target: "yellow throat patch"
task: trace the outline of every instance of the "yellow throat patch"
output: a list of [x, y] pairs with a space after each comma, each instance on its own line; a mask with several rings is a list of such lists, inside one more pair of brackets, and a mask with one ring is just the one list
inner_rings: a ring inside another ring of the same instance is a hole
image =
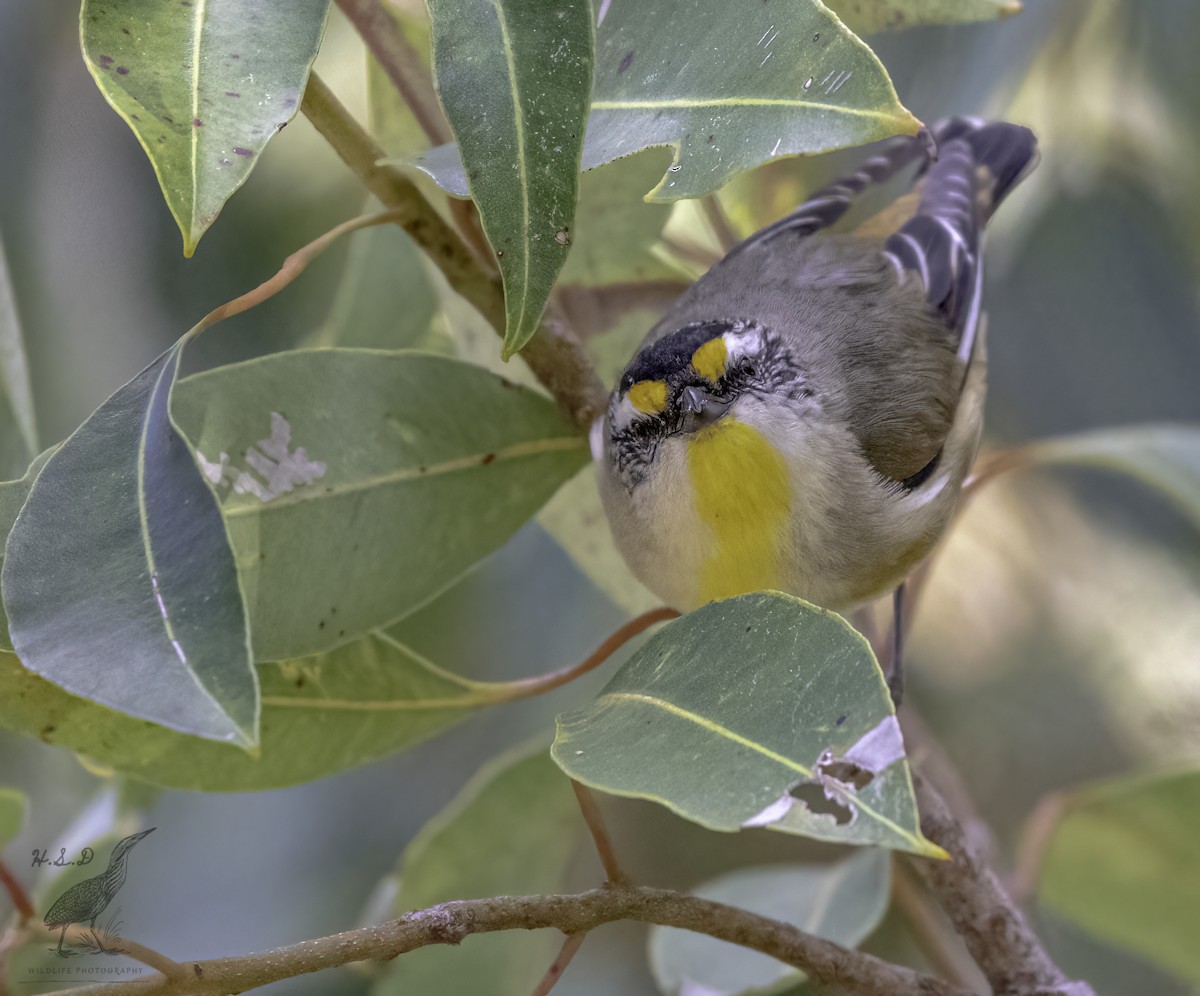
[[771, 444], [751, 426], [726, 417], [692, 437], [688, 447], [688, 464], [697, 513], [712, 532], [713, 546], [701, 569], [699, 598], [705, 602], [767, 588], [779, 588], [779, 557], [788, 539], [785, 534], [791, 511], [791, 491], [786, 463]]

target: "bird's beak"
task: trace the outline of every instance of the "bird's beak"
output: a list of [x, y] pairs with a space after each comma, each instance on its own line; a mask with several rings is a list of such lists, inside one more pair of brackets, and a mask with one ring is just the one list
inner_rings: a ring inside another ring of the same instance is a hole
[[129, 841], [134, 842], [139, 841], [154, 831], [157, 827], [153, 827], [131, 836]]
[[716, 400], [702, 388], [690, 386], [683, 389], [681, 401], [684, 414], [684, 423], [683, 428], [687, 431], [694, 431], [712, 424], [727, 411], [731, 403]]

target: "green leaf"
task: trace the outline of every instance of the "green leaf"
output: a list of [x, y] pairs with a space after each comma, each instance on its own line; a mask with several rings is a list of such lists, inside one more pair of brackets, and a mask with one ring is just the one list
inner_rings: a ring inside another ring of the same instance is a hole
[[572, 238], [572, 249], [560, 277], [560, 284], [596, 285], [662, 279], [678, 279], [678, 273], [652, 253], [671, 212], [670, 205], [644, 203], [640, 196], [663, 172], [669, 161], [667, 150], [651, 150], [584, 174], [580, 181], [580, 195]]
[[561, 0], [552, 7], [509, 0], [428, 0], [433, 34], [434, 82], [467, 166], [466, 173], [484, 231], [496, 252], [503, 283], [507, 323], [504, 335], [504, 357], [518, 353], [536, 330], [557, 275], [566, 260], [579, 185], [579, 159], [592, 81], [592, 8], [588, 0]]
[[424, 256], [405, 232], [395, 225], [377, 225], [355, 234], [342, 277], [328, 314], [319, 328], [309, 337], [308, 345], [391, 349], [412, 348], [447, 353], [453, 349], [446, 336], [436, 335], [431, 327], [439, 300], [425, 268]]
[[763, 592], [711, 604], [667, 625], [637, 651], [589, 706], [560, 716], [552, 756], [570, 776], [601, 791], [659, 802], [685, 818], [713, 830], [730, 831], [759, 826], [835, 842], [879, 845], [941, 858], [945, 853], [922, 836], [901, 736], [884, 678], [867, 644], [841, 617], [789, 596]]
[[256, 660], [277, 660], [325, 650], [411, 612], [450, 585], [483, 556], [500, 546], [587, 460], [586, 443], [562, 419], [550, 401], [464, 362], [417, 352], [335, 349], [291, 351], [221, 368], [182, 380], [173, 401], [175, 415], [210, 477], [225, 494], [223, 507], [249, 608]]
[[262, 790], [309, 781], [414, 745], [496, 700], [496, 685], [465, 680], [443, 670], [408, 647], [405, 641], [411, 621], [370, 635], [324, 654], [257, 666], [262, 695], [260, 750], [253, 755], [222, 745], [179, 734], [68, 694], [22, 667], [15, 655], [0, 653], [0, 725], [79, 752], [95, 762], [152, 783], [185, 790], [222, 791]]
[[27, 799], [24, 793], [14, 788], [0, 787], [0, 848], [12, 840], [22, 831], [27, 815]]
[[112, 396], [45, 462], [9, 535], [3, 567], [3, 594], [13, 646], [26, 666], [69, 691], [127, 713], [196, 736], [251, 746], [257, 742], [258, 687], [249, 652], [249, 635], [234, 559], [218, 504], [169, 416], [170, 397], [182, 349], [182, 339]]
[[0, 420], [0, 475], [7, 476], [18, 473], [25, 467], [38, 451], [37, 431], [32, 390], [19, 317], [3, 244], [0, 239], [0, 392], [3, 396], [4, 415]]
[[1200, 771], [1188, 770], [1169, 774], [1116, 780], [1092, 786], [1071, 795], [1045, 853], [1038, 885], [1038, 900], [1049, 909], [1076, 922], [1096, 936], [1135, 952], [1196, 983], [1200, 982], [1200, 951], [1196, 947], [1197, 898], [1200, 894], [1200, 839], [1195, 831], [1200, 822]]
[[81, 41], [86, 64], [106, 100], [131, 127], [151, 161], [169, 207], [183, 234], [185, 256], [190, 255], [229, 197], [244, 183], [266, 143], [296, 114], [324, 29], [330, 0], [197, 0], [179, 3], [153, 0], [84, 0], [81, 9]]
[[858, 34], [867, 34], [887, 30], [894, 30], [924, 24], [960, 24], [1001, 18], [1013, 15], [1021, 10], [1021, 0], [828, 0], [827, 4], [845, 25]]
[[[613, 4], [597, 30], [594, 94], [581, 164], [584, 171], [655, 145], [675, 148], [675, 161], [646, 198], [655, 202], [697, 197], [717, 189], [737, 174], [777, 158], [864, 144], [900, 133], [916, 133], [920, 124], [899, 102], [890, 78], [874, 53], [818, 0], [798, 0], [784, 7], [706, 2], [690, 6], [686, 18], [649, 3]], [[451, 194], [466, 197], [467, 184], [456, 148], [445, 145], [411, 162]]]
[[[889, 852], [871, 848], [829, 865], [777, 865], [740, 869], [707, 882], [692, 891], [700, 897], [736, 906], [792, 925], [809, 933], [853, 948], [877, 927], [889, 905], [891, 860]], [[700, 993], [710, 996], [772, 992], [800, 981], [803, 973], [766, 955], [703, 935], [682, 930], [655, 926], [651, 929], [649, 947], [651, 967], [660, 990], [670, 995]]]
[[[569, 783], [540, 746], [534, 755], [526, 749], [497, 758], [481, 770], [442, 812], [423, 828], [406, 849], [401, 862], [401, 886], [393, 909], [396, 916], [454, 899], [558, 892], [577, 849], [582, 825]], [[460, 947], [432, 946], [410, 952], [392, 962], [385, 975], [372, 990], [373, 996], [427, 993], [487, 993], [491, 996], [528, 996], [560, 948], [563, 936], [554, 930], [473, 936]]]
[[1200, 426], [1161, 424], [1095, 431], [1034, 442], [1015, 451], [1020, 463], [1046, 464], [1055, 463], [1093, 466], [1128, 474], [1165, 494], [1185, 513], [1200, 524]]
[[[29, 467], [22, 478], [12, 481], [0, 482], [0, 533], [7, 538], [19, 513], [27, 498], [37, 475], [54, 451], [53, 447], [39, 455]], [[11, 638], [9, 634], [7, 612], [0, 601], [0, 650], [12, 651]], [[0, 550], [0, 567], [3, 562], [3, 552]]]

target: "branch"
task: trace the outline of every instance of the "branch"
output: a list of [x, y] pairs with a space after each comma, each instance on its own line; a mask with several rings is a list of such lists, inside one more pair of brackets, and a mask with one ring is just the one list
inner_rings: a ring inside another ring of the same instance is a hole
[[449, 902], [408, 914], [399, 920], [316, 939], [254, 955], [184, 963], [189, 972], [187, 979], [175, 982], [160, 976], [72, 989], [71, 996], [130, 996], [135, 993], [210, 996], [239, 993], [287, 978], [364, 960], [388, 960], [429, 944], [459, 944], [469, 935], [503, 930], [556, 928], [567, 934], [578, 934], [615, 920], [631, 920], [691, 930], [759, 951], [805, 972], [828, 993], [862, 996], [971, 996], [966, 990], [803, 932], [793, 926], [720, 903], [667, 890], [644, 887], [607, 887], [575, 895], [521, 896]]
[[[368, 190], [399, 217], [397, 221], [440, 269], [452, 288], [466, 300], [503, 336], [506, 321], [502, 286], [494, 275], [484, 271], [462, 239], [443, 219], [409, 179], [395, 167], [380, 163], [385, 154], [351, 116], [316, 73], [310, 75], [301, 110]], [[546, 315], [537, 333], [520, 355], [576, 426], [585, 430], [604, 409], [607, 394], [594, 369], [585, 348], [561, 321]]]
[[1090, 984], [1068, 980], [1057, 967], [988, 864], [977, 843], [973, 843], [939, 792], [920, 773], [912, 772], [923, 834], [951, 854], [952, 862], [912, 858], [910, 862], [939, 901], [991, 985], [995, 996], [1095, 996]]
[[20, 926], [24, 926], [28, 922], [36, 919], [36, 913], [28, 892], [1, 859], [0, 862], [0, 885], [8, 895], [20, 919]]

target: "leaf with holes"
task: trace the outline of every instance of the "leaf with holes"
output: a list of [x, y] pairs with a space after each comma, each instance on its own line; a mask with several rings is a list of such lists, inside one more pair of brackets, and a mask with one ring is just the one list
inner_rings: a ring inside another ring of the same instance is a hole
[[171, 420], [168, 407], [183, 344], [177, 343], [106, 401], [44, 464], [10, 532], [1, 576], [12, 644], [25, 666], [72, 693], [184, 733], [252, 747], [257, 741], [258, 685], [250, 657], [246, 617], [229, 539], [216, 499]]
[[506, 540], [588, 459], [586, 443], [562, 418], [549, 400], [468, 363], [418, 352], [353, 349], [307, 349], [272, 355], [184, 379], [173, 399], [176, 418], [224, 499], [223, 506], [247, 599], [256, 660], [276, 660], [322, 651], [392, 622], [428, 601]]
[[[738, 907], [791, 925], [810, 934], [853, 948], [876, 928], [890, 905], [891, 859], [887, 851], [872, 849], [860, 851], [843, 860], [823, 865], [788, 864], [737, 869], [690, 890], [700, 897]], [[796, 969], [761, 953], [701, 934], [656, 925], [651, 928], [649, 944], [651, 968], [662, 993], [714, 996], [772, 992], [799, 982], [804, 977]]]
[[593, 34], [591, 5], [585, 0], [559, 0], [552, 9], [515, 0], [430, 0], [435, 85], [466, 164], [466, 176], [485, 232], [496, 254], [504, 285], [507, 319], [503, 350], [506, 357], [518, 352], [535, 332], [550, 291], [566, 259], [578, 193], [579, 165], [593, 72]]
[[637, 651], [590, 705], [560, 716], [552, 756], [570, 776], [601, 791], [659, 802], [685, 818], [718, 832], [761, 827], [842, 843], [873, 844], [944, 858], [944, 852], [922, 836], [903, 743], [884, 678], [864, 638], [840, 617], [790, 596], [763, 592], [712, 603], [666, 626]]
[[[399, 870], [400, 888], [390, 914], [396, 917], [446, 901], [498, 895], [522, 895], [560, 892], [579, 848], [582, 826], [571, 785], [546, 754], [543, 743], [531, 754], [528, 747], [497, 757], [478, 772], [456, 797], [418, 833], [404, 852]], [[372, 990], [372, 996], [403, 996], [420, 993], [487, 993], [496, 996], [524, 996], [533, 991], [562, 943], [557, 933], [524, 931], [471, 938], [460, 950], [433, 944], [392, 961]]]
[[[685, 16], [655, 3], [625, 3], [601, 6], [604, 15], [596, 33], [596, 68], [593, 98], [581, 163], [585, 171], [656, 145], [675, 148], [675, 161], [645, 199], [663, 201], [702, 196], [715, 190], [736, 175], [777, 158], [864, 144], [900, 133], [916, 133], [920, 124], [899, 102], [890, 78], [874, 53], [818, 0], [800, 0], [784, 6], [731, 4], [710, 0], [690, 7]], [[411, 162], [456, 196], [467, 196], [466, 178], [457, 148], [445, 145]]]
[[925, 24], [959, 24], [1003, 18], [1018, 13], [1021, 9], [1021, 0], [829, 0], [828, 5], [844, 24], [859, 35], [888, 30], [895, 30]]
[[296, 114], [324, 29], [330, 0], [184, 0], [180, 3], [151, 0], [84, 0], [81, 9], [81, 40], [85, 61], [103, 96], [132, 129], [150, 159], [168, 205], [183, 234], [185, 256], [190, 256], [228, 198], [245, 182], [268, 140]]

